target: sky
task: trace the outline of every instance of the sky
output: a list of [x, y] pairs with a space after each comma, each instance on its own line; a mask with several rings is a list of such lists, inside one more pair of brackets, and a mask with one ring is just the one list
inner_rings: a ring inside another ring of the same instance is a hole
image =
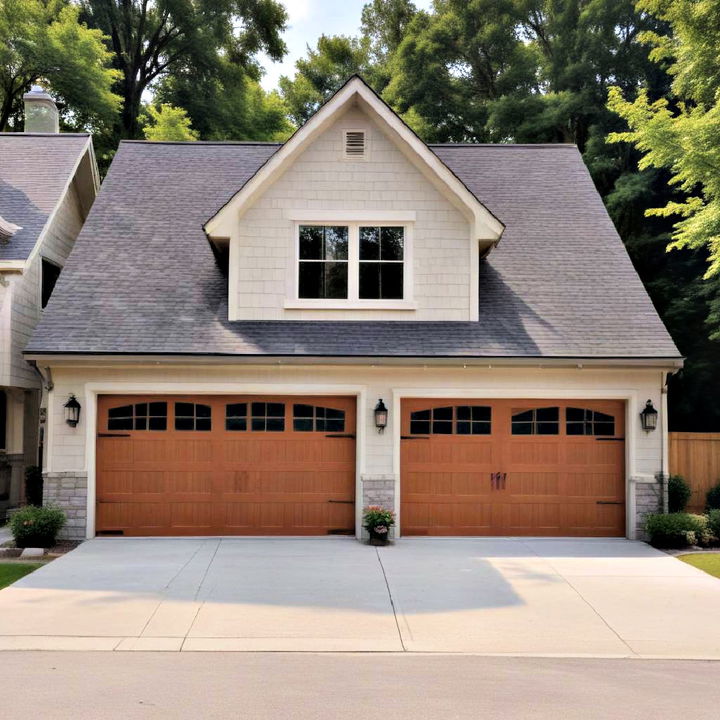
[[[267, 91], [278, 87], [278, 80], [281, 75], [293, 77], [295, 73], [294, 62], [306, 54], [306, 45], [314, 46], [320, 35], [355, 35], [359, 33], [362, 8], [369, 0], [284, 0], [289, 16], [288, 27], [283, 36], [288, 48], [288, 53], [282, 62], [274, 63], [265, 57], [259, 58], [266, 71], [261, 84]], [[432, 0], [414, 0], [415, 5], [422, 9], [429, 9]]]

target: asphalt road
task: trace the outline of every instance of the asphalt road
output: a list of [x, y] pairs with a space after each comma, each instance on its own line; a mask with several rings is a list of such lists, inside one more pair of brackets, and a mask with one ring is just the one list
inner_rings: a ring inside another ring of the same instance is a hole
[[45, 720], [125, 720], [165, 718], [323, 720], [432, 719], [514, 720], [559, 718], [657, 720], [691, 717], [695, 720], [718, 719], [720, 703], [720, 662], [692, 661], [512, 658], [450, 655], [262, 653], [178, 653], [0, 652], [3, 720], [38, 718]]

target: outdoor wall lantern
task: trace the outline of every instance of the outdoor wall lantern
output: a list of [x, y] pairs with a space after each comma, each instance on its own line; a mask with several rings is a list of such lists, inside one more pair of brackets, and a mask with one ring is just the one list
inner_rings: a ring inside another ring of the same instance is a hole
[[379, 433], [382, 433], [387, 425], [388, 415], [388, 410], [382, 399], [380, 399], [374, 409], [374, 415], [375, 425]]
[[71, 394], [67, 402], [64, 404], [65, 420], [68, 425], [75, 428], [78, 425], [81, 411], [81, 405], [73, 394]]
[[658, 412], [654, 407], [652, 401], [648, 399], [644, 408], [640, 415], [642, 428], [645, 432], [649, 432], [655, 430], [657, 426]]

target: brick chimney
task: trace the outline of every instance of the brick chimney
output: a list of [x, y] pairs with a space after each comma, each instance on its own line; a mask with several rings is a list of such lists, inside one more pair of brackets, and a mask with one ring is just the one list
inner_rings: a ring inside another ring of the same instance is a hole
[[59, 116], [57, 107], [52, 97], [39, 86], [34, 85], [30, 91], [23, 96], [24, 103], [25, 119], [24, 131], [28, 133], [59, 133]]

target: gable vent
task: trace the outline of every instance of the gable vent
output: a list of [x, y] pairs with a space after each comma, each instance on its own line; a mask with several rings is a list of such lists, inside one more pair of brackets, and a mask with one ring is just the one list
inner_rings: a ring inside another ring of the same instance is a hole
[[344, 130], [344, 155], [346, 159], [363, 160], [366, 158], [366, 134], [364, 130]]

